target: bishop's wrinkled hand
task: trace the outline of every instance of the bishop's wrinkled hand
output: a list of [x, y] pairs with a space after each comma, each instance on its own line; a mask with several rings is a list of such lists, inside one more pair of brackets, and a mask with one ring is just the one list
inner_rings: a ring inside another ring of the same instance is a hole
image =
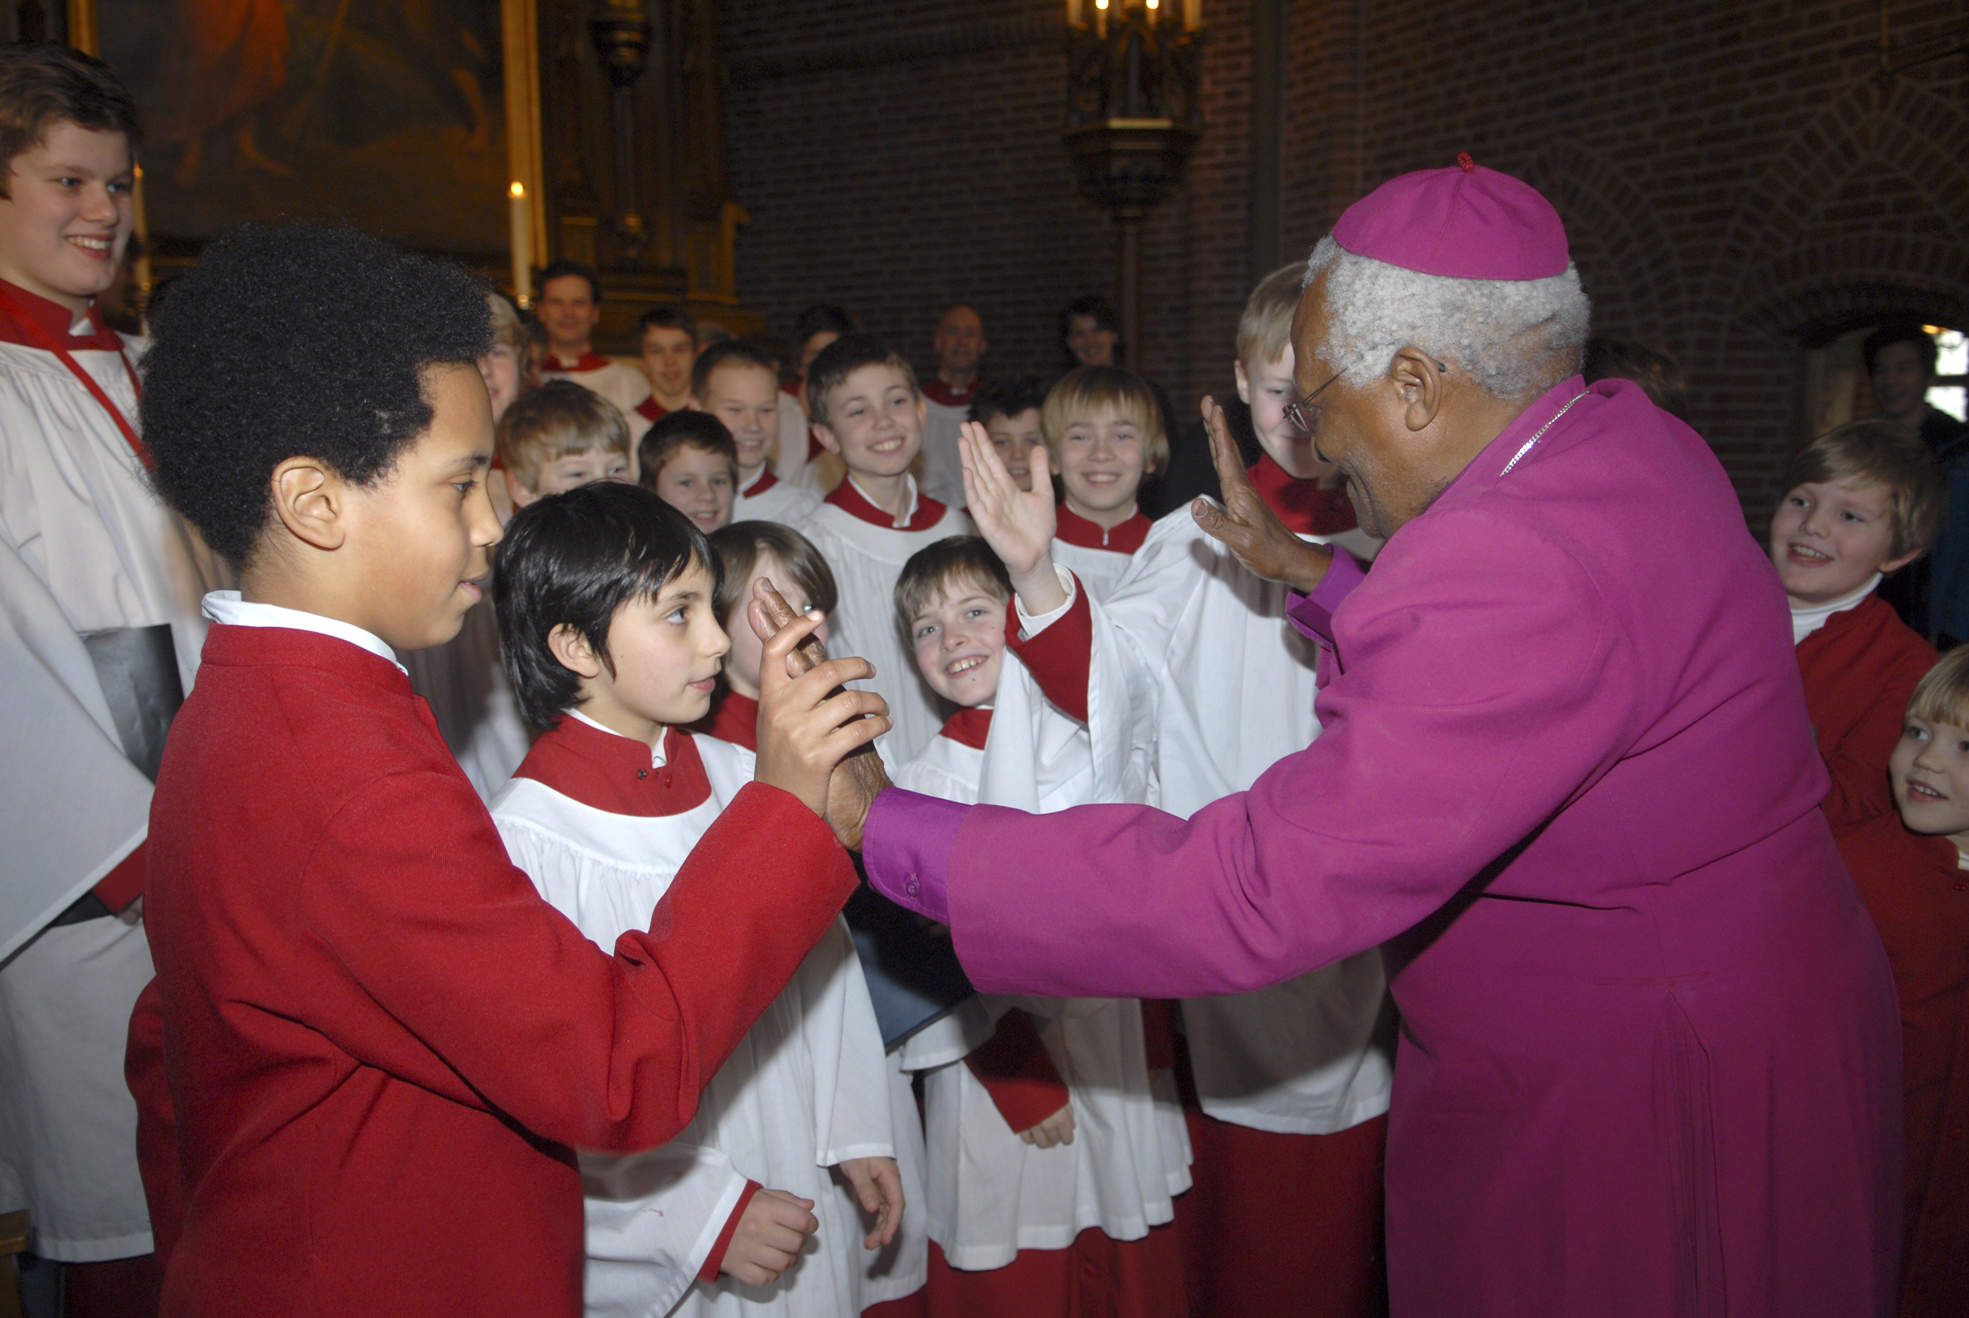
[[1222, 409], [1208, 396], [1202, 402], [1202, 412], [1223, 494], [1222, 504], [1202, 497], [1194, 501], [1191, 512], [1201, 529], [1224, 544], [1242, 564], [1261, 577], [1280, 582], [1303, 594], [1310, 594], [1323, 579], [1333, 560], [1331, 550], [1302, 540], [1287, 528], [1251, 485]]
[[[863, 824], [876, 795], [891, 785], [882, 761], [871, 742], [875, 733], [853, 726], [870, 715], [858, 711], [837, 732], [867, 732], [834, 768], [826, 784], [824, 807], [818, 810], [846, 849], [859, 851]], [[769, 658], [777, 654], [774, 639], [786, 628], [797, 628], [802, 621], [766, 577], [753, 582], [753, 600], [748, 603], [747, 619], [766, 647]], [[790, 649], [784, 651], [788, 678], [797, 679], [824, 664], [854, 663], [872, 677], [874, 668], [861, 659], [828, 661], [822, 644], [808, 627]], [[873, 693], [845, 692], [836, 688], [830, 697], [861, 696], [878, 701], [879, 732], [888, 730], [886, 708]]]

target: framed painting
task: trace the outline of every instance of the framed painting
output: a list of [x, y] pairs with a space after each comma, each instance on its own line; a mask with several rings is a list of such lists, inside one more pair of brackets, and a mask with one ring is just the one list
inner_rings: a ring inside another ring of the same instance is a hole
[[[534, 0], [69, 0], [70, 40], [116, 67], [138, 101], [147, 138], [143, 149], [145, 220], [153, 245], [190, 250], [242, 222], [313, 219], [344, 222], [415, 249], [452, 255], [480, 264], [505, 256], [516, 231], [536, 249], [546, 230], [541, 214], [537, 25]], [[516, 224], [510, 194], [521, 183], [532, 223]]]

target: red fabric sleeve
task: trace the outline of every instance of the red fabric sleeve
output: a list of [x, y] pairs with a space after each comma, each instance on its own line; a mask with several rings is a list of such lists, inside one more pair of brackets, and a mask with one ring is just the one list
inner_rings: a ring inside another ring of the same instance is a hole
[[964, 1059], [974, 1075], [983, 1084], [1002, 1117], [1016, 1134], [1034, 1127], [1067, 1105], [1070, 1095], [1027, 1012], [1014, 1009], [1004, 1014], [993, 1037]]
[[1174, 1069], [1176, 1063], [1174, 1017], [1175, 1003], [1168, 999], [1144, 999], [1141, 1004], [1146, 1070]]
[[112, 913], [119, 913], [143, 895], [148, 875], [147, 843], [140, 843], [93, 887], [92, 891]]
[[723, 1262], [742, 1217], [753, 1198], [762, 1187], [760, 1183], [749, 1180], [722, 1229], [697, 1276], [697, 1280], [710, 1284], [716, 1282], [722, 1269]]
[[163, 1018], [158, 981], [154, 978], [141, 992], [133, 1010], [126, 1041], [125, 1080], [137, 1106], [137, 1155], [159, 1266], [163, 1268], [182, 1233], [185, 1214], [184, 1191], [177, 1150], [175, 1116], [165, 1063]]
[[1074, 601], [1066, 613], [1032, 638], [1020, 639], [1015, 615], [1006, 629], [1007, 643], [1026, 665], [1050, 702], [1068, 715], [1084, 723], [1087, 719], [1088, 699], [1088, 675], [1091, 662], [1091, 612], [1084, 586], [1077, 583]]

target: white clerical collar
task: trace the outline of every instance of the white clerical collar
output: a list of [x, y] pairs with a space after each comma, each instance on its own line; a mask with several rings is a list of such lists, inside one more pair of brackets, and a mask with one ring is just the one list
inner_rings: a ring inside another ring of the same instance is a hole
[[[905, 473], [904, 478], [909, 494], [909, 500], [906, 513], [902, 518], [894, 520], [896, 527], [906, 527], [913, 523], [919, 507], [919, 494], [916, 482], [912, 476]], [[860, 496], [871, 506], [891, 515], [894, 519], [893, 510], [879, 503], [850, 473], [846, 478]]]
[[342, 640], [387, 660], [407, 674], [390, 646], [374, 634], [347, 622], [308, 612], [265, 603], [245, 601], [238, 590], [222, 590], [208, 593], [201, 602], [204, 615], [218, 624], [253, 627], [273, 627], [312, 632]]
[[1793, 605], [1791, 611], [1795, 645], [1822, 629], [1833, 615], [1855, 608], [1874, 592], [1882, 580], [1881, 573], [1875, 573], [1861, 588], [1849, 595], [1825, 604], [1803, 608]]
[[[654, 769], [664, 767], [667, 762], [667, 740], [671, 730], [667, 726], [655, 746], [651, 750], [651, 764]], [[610, 736], [623, 737], [623, 735], [575, 709], [569, 709], [566, 713], [577, 720]], [[634, 740], [625, 736], [624, 740]]]

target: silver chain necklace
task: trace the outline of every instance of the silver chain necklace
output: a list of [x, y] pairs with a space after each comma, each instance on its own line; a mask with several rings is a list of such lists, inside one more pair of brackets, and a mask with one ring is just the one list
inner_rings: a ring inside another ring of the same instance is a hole
[[1507, 475], [1512, 471], [1522, 458], [1526, 456], [1536, 444], [1570, 409], [1574, 405], [1589, 394], [1590, 390], [1583, 390], [1569, 401], [1519, 448], [1500, 473], [1500, 477]]

